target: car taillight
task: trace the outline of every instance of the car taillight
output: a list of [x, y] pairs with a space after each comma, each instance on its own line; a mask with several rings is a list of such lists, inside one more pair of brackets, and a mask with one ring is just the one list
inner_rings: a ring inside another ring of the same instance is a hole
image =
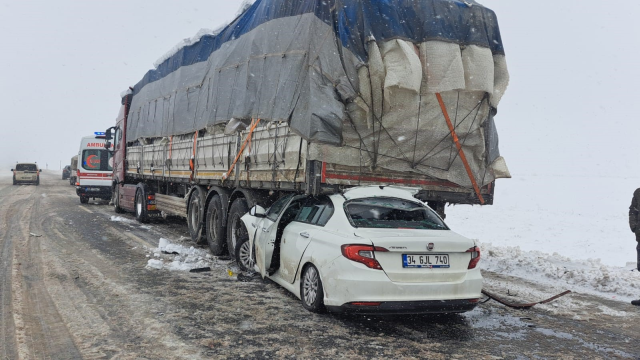
[[388, 250], [384, 248], [380, 247], [376, 247], [368, 245], [360, 245], [356, 244], [354, 245], [343, 245], [341, 247], [343, 256], [344, 256], [350, 260], [361, 263], [365, 265], [370, 268], [375, 269], [382, 270], [382, 267], [376, 259], [374, 254], [376, 251], [383, 252], [387, 252]]
[[476, 246], [475, 246], [465, 251], [471, 253], [471, 259], [468, 266], [468, 269], [472, 269], [476, 268], [477, 265], [480, 260], [481, 257], [480, 248]]

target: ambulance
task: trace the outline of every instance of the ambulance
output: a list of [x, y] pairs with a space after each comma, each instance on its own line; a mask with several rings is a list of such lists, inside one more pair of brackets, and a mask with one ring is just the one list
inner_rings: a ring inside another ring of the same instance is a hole
[[106, 140], [103, 132], [96, 132], [94, 136], [87, 136], [82, 138], [78, 155], [76, 187], [76, 192], [79, 197], [82, 204], [88, 203], [90, 198], [97, 199], [110, 200], [112, 193], [112, 172], [113, 168], [112, 151], [107, 150], [105, 147]]

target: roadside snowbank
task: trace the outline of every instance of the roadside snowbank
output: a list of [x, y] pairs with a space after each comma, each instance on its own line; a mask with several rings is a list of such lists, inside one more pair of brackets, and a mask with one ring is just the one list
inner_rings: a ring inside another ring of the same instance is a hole
[[[613, 267], [601, 263], [599, 259], [576, 260], [557, 254], [548, 254], [538, 251], [524, 251], [520, 247], [496, 246], [490, 243], [481, 243], [482, 257], [480, 264], [482, 269], [501, 274], [513, 276], [539, 283], [549, 285], [557, 290], [561, 289], [599, 296], [610, 299], [625, 301], [640, 297], [640, 273], [631, 266], [627, 267]], [[515, 291], [521, 292], [525, 291], [522, 287]]]

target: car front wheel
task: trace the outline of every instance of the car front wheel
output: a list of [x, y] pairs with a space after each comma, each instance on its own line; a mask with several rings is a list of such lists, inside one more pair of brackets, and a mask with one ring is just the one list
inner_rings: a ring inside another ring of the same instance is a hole
[[301, 277], [300, 286], [300, 292], [302, 303], [304, 308], [312, 312], [317, 313], [323, 312], [325, 309], [323, 300], [324, 294], [319, 272], [315, 266], [309, 263], [304, 269]]
[[250, 242], [247, 235], [246, 237], [239, 239], [238, 240], [235, 251], [235, 258], [238, 265], [242, 271], [249, 272], [253, 272], [255, 263], [251, 253], [251, 247]]

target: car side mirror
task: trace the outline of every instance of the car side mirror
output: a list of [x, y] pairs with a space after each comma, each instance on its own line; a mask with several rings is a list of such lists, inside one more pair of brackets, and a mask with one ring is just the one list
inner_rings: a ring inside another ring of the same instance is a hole
[[111, 147], [111, 142], [107, 141], [104, 145], [105, 149], [109, 150]]
[[112, 133], [112, 128], [110, 128], [106, 130], [105, 134], [105, 138], [107, 141], [112, 139], [113, 138]]
[[266, 210], [262, 207], [260, 205], [256, 205], [250, 209], [249, 213], [250, 215], [255, 217], [262, 218], [266, 217]]

